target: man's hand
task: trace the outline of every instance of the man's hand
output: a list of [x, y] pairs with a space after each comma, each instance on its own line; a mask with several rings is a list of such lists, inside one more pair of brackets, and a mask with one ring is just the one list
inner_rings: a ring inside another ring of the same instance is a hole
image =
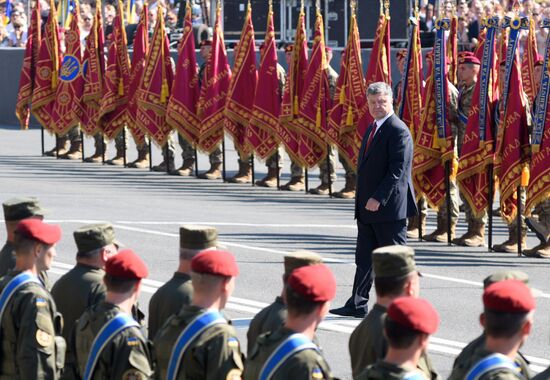
[[365, 207], [368, 211], [374, 212], [378, 211], [380, 204], [380, 202], [373, 198], [369, 198]]

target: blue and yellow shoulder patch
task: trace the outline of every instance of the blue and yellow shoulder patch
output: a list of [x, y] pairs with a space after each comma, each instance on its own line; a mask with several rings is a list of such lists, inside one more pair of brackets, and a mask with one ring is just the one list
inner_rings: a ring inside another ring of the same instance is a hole
[[139, 338], [135, 337], [128, 337], [127, 340], [127, 345], [132, 347], [133, 346], [138, 346], [139, 344]]
[[323, 379], [324, 377], [322, 370], [318, 367], [314, 367], [311, 373], [312, 380], [313, 379]]
[[37, 297], [35, 303], [36, 307], [47, 307], [48, 305], [47, 300], [43, 298]]
[[239, 346], [239, 342], [237, 338], [235, 337], [229, 337], [227, 343], [228, 347], [233, 348], [238, 348]]

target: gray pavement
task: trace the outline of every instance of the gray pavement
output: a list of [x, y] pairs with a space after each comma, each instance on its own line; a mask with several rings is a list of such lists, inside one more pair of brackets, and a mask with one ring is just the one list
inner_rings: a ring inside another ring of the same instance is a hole
[[[170, 278], [177, 265], [178, 225], [185, 223], [198, 223], [214, 225], [219, 229], [221, 242], [236, 255], [241, 271], [234, 296], [226, 311], [228, 316], [234, 319], [242, 344], [246, 346], [246, 328], [251, 316], [280, 293], [283, 253], [297, 249], [309, 249], [321, 253], [337, 276], [338, 290], [334, 305], [341, 306], [351, 292], [354, 270], [353, 265], [356, 229], [353, 218], [353, 201], [288, 192], [188, 178], [175, 177], [147, 171], [40, 157], [40, 130], [21, 131], [0, 126], [0, 200], [19, 195], [37, 196], [48, 211], [47, 219], [61, 224], [64, 232], [52, 274], [54, 279], [73, 265], [76, 251], [71, 232], [82, 224], [94, 221], [112, 221], [115, 225], [119, 240], [142, 256], [150, 268], [150, 280], [145, 283], [141, 304], [147, 310], [148, 300], [158, 285]], [[488, 253], [486, 249], [464, 249], [460, 247], [413, 241], [420, 269], [424, 276], [421, 280], [422, 295], [433, 303], [441, 315], [442, 324], [432, 341], [430, 350], [434, 363], [444, 377], [448, 374], [455, 356], [462, 346], [480, 333], [478, 318], [481, 310], [481, 280], [489, 274], [503, 268], [515, 268], [527, 272], [539, 294], [533, 334], [523, 349], [538, 370], [548, 366], [550, 329], [548, 316], [550, 292], [548, 279], [549, 261], [519, 258], [514, 255]], [[336, 377], [352, 379], [347, 344], [350, 333], [359, 320], [329, 316], [317, 335]], [[502, 222], [496, 217], [495, 244], [506, 239], [506, 229]], [[228, 175], [237, 171], [236, 154], [232, 149], [227, 152]], [[256, 162], [257, 179], [266, 173], [265, 165]], [[318, 186], [317, 171], [310, 174], [310, 187]], [[435, 227], [435, 216], [431, 212], [428, 221], [428, 231]], [[337, 189], [343, 186], [343, 169], [339, 167]], [[207, 157], [200, 156], [200, 171], [207, 169]], [[92, 140], [86, 139], [86, 154], [92, 153]], [[160, 161], [161, 151], [154, 147], [154, 162]], [[528, 246], [536, 245], [537, 239], [530, 232]], [[46, 135], [46, 148], [53, 146], [53, 137]], [[132, 144], [129, 149], [129, 162], [136, 157]], [[459, 234], [465, 230], [465, 224], [460, 223]], [[5, 231], [1, 229], [0, 238], [5, 239]], [[228, 140], [225, 147], [234, 147]], [[288, 173], [288, 161], [284, 173]]]

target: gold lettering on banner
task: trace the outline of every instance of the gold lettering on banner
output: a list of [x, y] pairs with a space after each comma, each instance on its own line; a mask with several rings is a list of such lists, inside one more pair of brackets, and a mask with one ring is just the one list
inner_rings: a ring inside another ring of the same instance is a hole
[[521, 145], [519, 140], [518, 139], [514, 139], [514, 142], [507, 145], [504, 150], [502, 155], [503, 159], [503, 160], [507, 159], [509, 155], [513, 153], [519, 149]]
[[537, 154], [533, 155], [532, 160], [532, 166], [534, 166], [542, 163], [547, 160], [550, 155], [550, 147], [544, 147], [546, 148], [540, 150]]

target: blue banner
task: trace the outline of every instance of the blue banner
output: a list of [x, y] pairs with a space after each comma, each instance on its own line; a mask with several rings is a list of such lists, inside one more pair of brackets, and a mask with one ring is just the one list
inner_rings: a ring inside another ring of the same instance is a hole
[[[548, 70], [550, 69], [549, 65], [550, 53], [550, 33], [547, 33], [546, 46], [541, 80], [538, 95], [536, 99], [535, 113], [534, 118], [532, 137], [532, 144], [534, 147], [534, 151], [538, 151], [538, 148], [542, 142], [544, 131], [547, 110], [548, 102], [548, 98], [550, 94], [550, 76]], [[543, 28], [550, 29], [550, 19], [544, 18], [542, 26]]]
[[418, 20], [414, 17], [409, 18], [409, 25], [411, 26], [410, 31], [410, 35], [408, 47], [407, 52], [406, 60], [402, 82], [401, 103], [399, 106], [399, 118], [402, 119], [404, 110], [405, 96], [407, 90], [408, 84], [408, 74], [412, 56], [416, 52], [412, 52], [413, 43], [416, 38], [416, 28], [418, 28]]
[[487, 30], [483, 51], [479, 76], [480, 83], [479, 106], [479, 133], [480, 141], [483, 142], [486, 140], [486, 127], [488, 95], [491, 72], [493, 68], [494, 56], [494, 47], [496, 31], [499, 23], [499, 18], [496, 16], [486, 20], [484, 26]]
[[446, 113], [447, 93], [446, 62], [446, 33], [444, 33], [450, 29], [450, 19], [443, 18], [436, 21], [436, 38], [434, 48], [434, 80], [435, 90], [436, 112], [436, 117], [438, 140], [441, 141], [446, 139], [447, 135], [447, 117]]

